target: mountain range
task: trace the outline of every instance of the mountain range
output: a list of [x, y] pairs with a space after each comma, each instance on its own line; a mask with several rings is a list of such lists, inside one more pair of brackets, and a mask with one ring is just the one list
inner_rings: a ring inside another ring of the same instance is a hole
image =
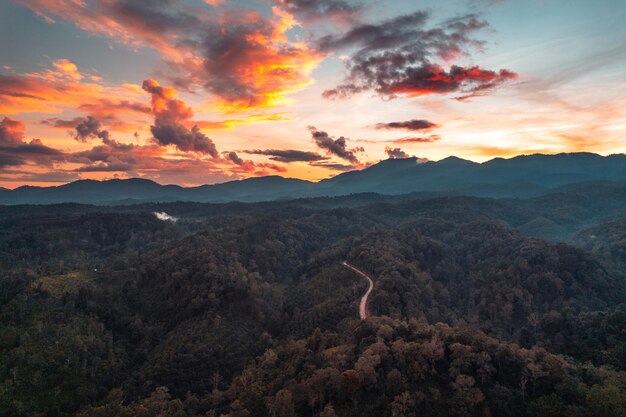
[[620, 154], [606, 156], [590, 153], [563, 153], [552, 155], [537, 154], [517, 156], [509, 159], [497, 158], [481, 163], [466, 160], [452, 156], [439, 161], [422, 162], [418, 158], [392, 159], [384, 160], [365, 169], [347, 172], [318, 182], [314, 182], [277, 176], [258, 177], [212, 185], [205, 185], [194, 187], [183, 187], [176, 185], [162, 185], [147, 179], [80, 180], [59, 186], [47, 187], [22, 186], [13, 190], [0, 189], [0, 204], [46, 204], [70, 202], [90, 204], [129, 204], [145, 202], [193, 201], [198, 202], [225, 202], [234, 201], [251, 202], [308, 197], [337, 196], [367, 192], [394, 195], [410, 193], [422, 193], [438, 195], [462, 195], [488, 197], [527, 197], [541, 195], [560, 187], [578, 183], [598, 181], [626, 182], [626, 155]]

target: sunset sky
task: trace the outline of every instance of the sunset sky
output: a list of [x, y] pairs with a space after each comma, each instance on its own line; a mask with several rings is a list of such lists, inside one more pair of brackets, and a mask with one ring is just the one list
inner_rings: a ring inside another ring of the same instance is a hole
[[626, 152], [626, 2], [622, 0], [400, 0], [389, 1], [307, 0], [19, 0], [0, 0], [0, 186], [12, 188], [22, 185], [54, 185], [81, 179], [144, 177], [163, 183], [198, 185], [262, 175], [277, 175], [317, 180], [393, 157], [416, 156], [434, 161], [453, 155], [477, 161], [520, 154], [590, 151], [605, 154]]

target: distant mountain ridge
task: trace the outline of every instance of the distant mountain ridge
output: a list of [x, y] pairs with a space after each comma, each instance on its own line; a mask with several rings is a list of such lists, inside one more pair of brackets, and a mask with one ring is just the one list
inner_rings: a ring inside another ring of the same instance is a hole
[[116, 179], [103, 181], [81, 180], [55, 187], [41, 187], [25, 186], [10, 190], [0, 189], [0, 204], [45, 204], [70, 202], [92, 204], [124, 204], [148, 202], [192, 201], [199, 202], [225, 202], [234, 201], [251, 202], [322, 196], [336, 196], [367, 192], [394, 195], [418, 192], [489, 197], [524, 197], [540, 195], [556, 188], [579, 183], [597, 181], [626, 182], [626, 154], [603, 156], [591, 153], [563, 153], [552, 155], [537, 154], [517, 156], [509, 159], [497, 158], [481, 163], [474, 162], [455, 157], [449, 157], [439, 161], [420, 162], [417, 158], [395, 159], [384, 160], [361, 171], [350, 171], [318, 182], [314, 182], [277, 176], [258, 177], [212, 185], [205, 185], [194, 187], [183, 187], [176, 185], [161, 185], [151, 180], [136, 178], [124, 180]]

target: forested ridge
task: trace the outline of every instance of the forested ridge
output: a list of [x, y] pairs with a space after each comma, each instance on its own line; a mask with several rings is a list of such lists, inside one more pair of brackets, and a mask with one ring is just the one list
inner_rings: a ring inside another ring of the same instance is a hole
[[[626, 415], [626, 288], [624, 252], [626, 197], [609, 186], [586, 191], [573, 187], [565, 192], [528, 199], [360, 195], [247, 204], [166, 203], [116, 207], [74, 205], [0, 207], [0, 416], [281, 416], [548, 416], [614, 417]], [[376, 280], [369, 304], [371, 319], [359, 321], [357, 306], [367, 284], [341, 264], [345, 259], [367, 272]], [[160, 221], [153, 212], [166, 212], [178, 221]]]

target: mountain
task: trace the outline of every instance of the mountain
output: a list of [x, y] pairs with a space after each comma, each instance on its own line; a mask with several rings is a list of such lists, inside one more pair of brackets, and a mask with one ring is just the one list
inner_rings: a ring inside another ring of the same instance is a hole
[[185, 188], [174, 185], [162, 185], [150, 180], [134, 178], [126, 180], [114, 179], [105, 181], [81, 180], [55, 187], [41, 187], [23, 186], [7, 193], [0, 194], [0, 201], [9, 204], [27, 204], [31, 203], [40, 204], [71, 202], [90, 203], [94, 204], [128, 200], [163, 201], [175, 201], [183, 198], [189, 192]]
[[445, 192], [453, 194], [501, 197], [516, 197], [537, 195], [551, 189], [569, 184], [591, 181], [626, 181], [626, 155], [613, 155], [605, 157], [589, 153], [545, 155], [540, 154], [519, 156], [509, 159], [497, 158], [480, 164], [455, 157], [449, 157], [440, 161], [421, 163], [415, 158], [383, 161], [364, 170], [345, 173], [319, 183], [326, 194], [338, 195], [354, 192], [378, 192], [386, 194], [401, 194], [409, 192]]
[[417, 158], [393, 159], [384, 160], [363, 170], [347, 172], [316, 183], [302, 180], [277, 176], [261, 177], [189, 188], [173, 185], [162, 185], [146, 179], [111, 180], [105, 181], [82, 180], [56, 187], [20, 187], [14, 190], [0, 191], [0, 204], [42, 204], [68, 202], [103, 204], [186, 201], [207, 202], [222, 202], [235, 201], [250, 202], [307, 197], [336, 196], [367, 192], [395, 195], [410, 193], [430, 193], [492, 197], [522, 197], [539, 196], [559, 187], [596, 181], [626, 182], [626, 155], [620, 154], [605, 156], [589, 153], [563, 153], [554, 155], [523, 155], [508, 159], [498, 158], [482, 163], [478, 163], [455, 157], [449, 157], [439, 161], [420, 162]]
[[210, 202], [247, 201], [274, 200], [281, 199], [298, 198], [314, 187], [314, 183], [303, 180], [291, 178], [285, 178], [278, 176], [268, 176], [266, 177], [259, 177], [213, 185], [206, 185], [189, 189], [194, 196], [191, 201]]

